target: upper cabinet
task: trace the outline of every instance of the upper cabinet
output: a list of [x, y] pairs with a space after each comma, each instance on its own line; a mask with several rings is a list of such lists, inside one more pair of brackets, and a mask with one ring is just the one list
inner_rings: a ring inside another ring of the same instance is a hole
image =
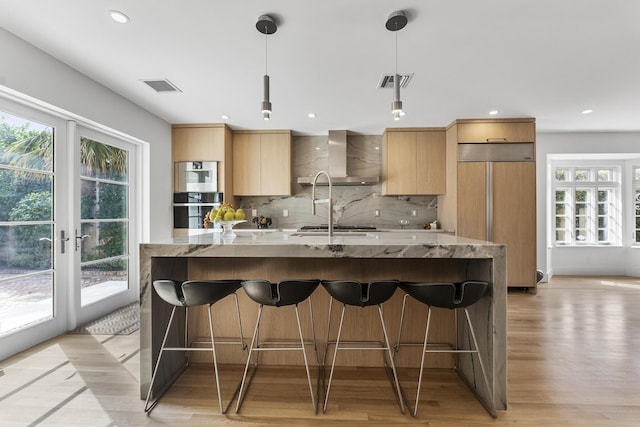
[[279, 130], [275, 131], [235, 131], [233, 137], [233, 169], [234, 195], [239, 196], [262, 196], [291, 195], [291, 132], [287, 130]]
[[457, 134], [457, 143], [508, 143], [535, 142], [535, 119], [524, 118], [526, 119], [480, 119], [456, 120]]
[[[225, 124], [174, 124], [172, 128], [172, 162], [199, 161], [218, 161], [218, 191], [225, 193], [225, 200], [232, 195], [232, 146], [232, 132]], [[177, 191], [177, 180], [174, 179], [174, 191]]]
[[382, 195], [436, 195], [445, 193], [446, 138], [444, 128], [406, 128], [404, 129], [387, 129], [383, 136], [383, 145], [382, 161], [383, 172]]

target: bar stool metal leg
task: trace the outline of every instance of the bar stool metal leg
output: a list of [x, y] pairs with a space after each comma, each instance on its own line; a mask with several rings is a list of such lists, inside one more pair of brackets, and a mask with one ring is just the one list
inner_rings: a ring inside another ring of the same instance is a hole
[[425, 333], [423, 348], [421, 359], [421, 363], [420, 367], [418, 384], [417, 388], [416, 397], [416, 401], [414, 406], [413, 415], [415, 417], [417, 416], [417, 412], [422, 381], [423, 376], [425, 355], [427, 352], [428, 338], [428, 334], [430, 325], [431, 311], [431, 307], [428, 307], [428, 312]]
[[381, 304], [378, 304], [378, 308], [380, 319], [385, 341], [386, 349], [389, 355], [391, 367], [394, 379], [397, 395], [398, 402], [400, 406], [401, 413], [405, 414], [404, 404], [401, 391], [397, 374], [394, 363], [393, 356], [386, 329], [384, 321], [383, 313]]
[[239, 392], [238, 399], [236, 406], [236, 413], [238, 413], [244, 399], [244, 394], [243, 392], [245, 388], [247, 374], [251, 361], [251, 357], [253, 352], [259, 329], [260, 323], [263, 307], [261, 303], [258, 308], [258, 313], [255, 327], [248, 353], [247, 360], [244, 371]]
[[149, 402], [150, 398], [157, 373], [164, 350], [165, 346], [173, 320], [176, 308], [175, 305], [172, 309], [167, 328], [166, 329], [161, 346], [161, 348], [154, 369], [145, 402], [144, 412], [148, 413], [155, 407], [163, 393], [161, 393], [150, 405]]
[[215, 375], [216, 386], [220, 411], [222, 414], [226, 413], [226, 409], [223, 408], [220, 386], [219, 376], [216, 351], [215, 340], [211, 310], [211, 305], [208, 305], [208, 310], [209, 327], [212, 343], [212, 347], [211, 347], [213, 358], [214, 371]]
[[[295, 304], [296, 317], [300, 339], [304, 362], [310, 391], [312, 403], [315, 412], [317, 413], [317, 402], [314, 395], [310, 372], [306, 352], [305, 347], [305, 343], [302, 331], [298, 307], [298, 304]], [[315, 346], [315, 340], [314, 343]]]
[[[486, 387], [488, 391], [490, 391], [493, 396], [493, 390], [490, 388], [483, 361], [482, 360], [474, 331], [467, 308], [465, 306], [464, 310], [466, 317], [467, 323], [469, 327], [471, 337], [472, 337], [476, 354], [480, 365], [483, 378]], [[491, 408], [487, 408], [491, 415], [496, 419], [497, 415], [494, 407], [489, 407]]]
[[236, 292], [234, 292], [233, 295], [235, 299], [236, 310], [238, 323], [239, 324], [240, 338], [242, 346], [243, 351], [247, 351], [247, 345], [244, 341], [244, 338], [242, 325], [239, 306], [239, 302], [238, 297]]
[[403, 298], [403, 302], [401, 312], [400, 322], [396, 344], [394, 347], [394, 354], [399, 351], [400, 344], [401, 340], [401, 335], [403, 324], [406, 305], [407, 298], [409, 297], [409, 294], [405, 294]]
[[346, 306], [347, 305], [343, 304], [337, 336], [335, 344], [334, 353], [330, 372], [329, 381], [328, 381], [325, 395], [325, 399], [323, 407], [323, 413], [326, 413], [331, 384], [337, 355], [340, 339], [343, 323]]

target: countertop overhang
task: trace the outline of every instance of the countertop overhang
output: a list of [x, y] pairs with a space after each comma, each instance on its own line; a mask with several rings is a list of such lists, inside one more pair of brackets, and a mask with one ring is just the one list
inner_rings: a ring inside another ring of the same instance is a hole
[[326, 235], [295, 235], [295, 230], [255, 230], [244, 229], [235, 231], [236, 236], [231, 239], [217, 230], [210, 230], [199, 234], [186, 237], [178, 237], [162, 241], [141, 244], [141, 250], [150, 252], [155, 256], [224, 257], [343, 257], [366, 258], [494, 258], [504, 256], [505, 246], [500, 244], [455, 236], [446, 233], [415, 230], [381, 231], [362, 233], [351, 235], [347, 233], [330, 237]]

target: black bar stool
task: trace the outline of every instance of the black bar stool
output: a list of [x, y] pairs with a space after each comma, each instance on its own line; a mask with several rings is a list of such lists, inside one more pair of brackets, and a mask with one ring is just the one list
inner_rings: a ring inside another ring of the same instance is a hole
[[[319, 284], [319, 280], [287, 280], [276, 283], [264, 280], [250, 280], [242, 282], [242, 286], [248, 296], [259, 305], [257, 319], [248, 354], [235, 412], [239, 411], [258, 364], [258, 356], [256, 356], [253, 373], [249, 379], [249, 384], [246, 384], [246, 379], [253, 352], [280, 350], [285, 351], [297, 350], [302, 351], [314, 412], [317, 412], [317, 403], [314, 395], [305, 345], [313, 345], [319, 367], [319, 360], [315, 336], [311, 295]], [[267, 341], [259, 342], [258, 338], [263, 306], [280, 307], [294, 305], [300, 341]], [[312, 332], [312, 341], [304, 341], [298, 308], [298, 304], [306, 300], [309, 302], [310, 317]]]
[[[385, 362], [385, 366], [391, 366], [392, 374], [392, 388], [395, 382], [396, 397], [401, 411], [404, 414], [404, 405], [388, 338], [383, 315], [382, 304], [391, 298], [398, 286], [398, 280], [373, 281], [367, 284], [356, 281], [336, 281], [323, 281], [322, 284], [331, 296], [327, 329], [327, 338], [325, 350], [325, 360], [329, 344], [335, 344], [334, 353], [322, 412], [326, 412], [330, 389], [338, 350], [376, 350], [387, 351], [389, 358], [389, 365]], [[345, 312], [347, 306], [367, 307], [377, 305], [384, 339], [384, 342], [356, 341], [340, 341]], [[329, 341], [332, 305], [333, 298], [343, 304], [336, 340]], [[340, 347], [340, 344], [361, 345], [356, 347]], [[380, 347], [370, 347], [376, 344]]]
[[[164, 336], [158, 358], [155, 365], [145, 403], [145, 412], [149, 413], [157, 404], [169, 387], [168, 386], [150, 403], [154, 383], [161, 359], [165, 351], [211, 351], [212, 353], [219, 407], [222, 414], [226, 413], [230, 404], [238, 390], [239, 384], [229, 402], [228, 407], [223, 407], [220, 385], [216, 351], [216, 344], [240, 344], [245, 352], [247, 347], [243, 337], [238, 300], [236, 292], [241, 286], [241, 280], [200, 280], [186, 281], [182, 283], [171, 280], [157, 280], [152, 283], [156, 293], [165, 301], [173, 306], [170, 317]], [[230, 295], [234, 295], [235, 299], [240, 336], [238, 340], [230, 341], [217, 341], [215, 338], [211, 310], [212, 305]], [[208, 305], [209, 328], [211, 341], [196, 341], [188, 342], [188, 317], [189, 307]], [[184, 347], [167, 347], [166, 344], [177, 307], [185, 307], [185, 322]], [[210, 347], [192, 347], [193, 344], [204, 344], [210, 344]]]
[[[401, 283], [400, 286], [406, 293], [403, 299], [403, 303], [397, 342], [395, 352], [399, 351], [400, 346], [411, 345], [421, 345], [423, 349], [419, 374], [415, 405], [412, 413], [415, 418], [418, 406], [426, 353], [463, 353], [476, 354], [479, 362], [484, 383], [488, 391], [493, 394], [489, 385], [484, 365], [478, 349], [476, 337], [468, 311], [467, 307], [479, 301], [487, 291], [489, 285], [487, 282], [471, 280], [457, 283]], [[469, 328], [469, 334], [472, 340], [469, 350], [461, 349], [457, 344], [452, 348], [451, 344], [432, 343], [428, 344], [428, 340], [431, 312], [432, 307], [451, 309], [456, 313], [456, 325], [457, 323], [457, 309], [463, 309], [466, 321]], [[411, 296], [428, 307], [428, 312], [425, 331], [424, 343], [400, 343], [407, 296]], [[493, 399], [485, 409], [495, 418], [496, 414], [495, 406]], [[436, 349], [428, 349], [428, 346], [448, 347]]]

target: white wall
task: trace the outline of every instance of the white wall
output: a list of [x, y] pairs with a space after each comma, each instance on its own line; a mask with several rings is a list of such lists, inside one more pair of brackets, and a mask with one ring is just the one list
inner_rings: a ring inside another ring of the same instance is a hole
[[17, 92], [54, 107], [59, 111], [70, 113], [71, 118], [78, 117], [129, 136], [144, 143], [142, 144], [147, 155], [146, 166], [143, 170], [142, 196], [148, 200], [148, 210], [141, 224], [148, 229], [143, 235], [155, 239], [162, 239], [171, 237], [172, 222], [171, 203], [171, 156], [171, 125], [133, 103], [3, 29], [0, 27], [0, 52], [2, 52], [2, 65], [0, 69], [0, 86], [13, 92]]
[[548, 219], [547, 211], [550, 200], [547, 185], [550, 178], [549, 157], [554, 154], [585, 153], [640, 153], [640, 132], [612, 132], [590, 133], [575, 132], [577, 133], [538, 133], [536, 138], [537, 216], [537, 267], [547, 274], [623, 275], [640, 276], [640, 248], [602, 247], [553, 247], [550, 231], [547, 225]]

